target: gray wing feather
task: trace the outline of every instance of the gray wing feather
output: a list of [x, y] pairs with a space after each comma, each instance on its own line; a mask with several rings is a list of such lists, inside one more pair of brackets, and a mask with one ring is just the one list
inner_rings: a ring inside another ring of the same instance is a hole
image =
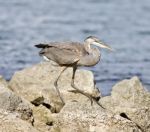
[[50, 43], [48, 48], [43, 49], [40, 53], [45, 56], [51, 60], [52, 60], [61, 65], [69, 65], [79, 61], [81, 57], [82, 56], [86, 53], [84, 49], [83, 45], [82, 45], [78, 43], [75, 43], [71, 42], [73, 43], [68, 42], [67, 44], [67, 42], [59, 44], [55, 42], [56, 43]]

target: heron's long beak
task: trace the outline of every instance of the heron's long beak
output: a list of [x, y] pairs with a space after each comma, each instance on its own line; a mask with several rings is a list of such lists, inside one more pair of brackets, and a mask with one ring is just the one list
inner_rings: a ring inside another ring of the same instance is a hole
[[114, 51], [111, 47], [106, 44], [102, 43], [104, 42], [98, 41], [100, 42], [94, 42], [93, 44], [99, 47], [107, 49], [111, 51]]

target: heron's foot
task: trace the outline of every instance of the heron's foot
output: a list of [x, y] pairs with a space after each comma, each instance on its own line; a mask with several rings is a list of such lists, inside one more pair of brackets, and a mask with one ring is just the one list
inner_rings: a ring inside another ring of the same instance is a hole
[[93, 101], [97, 103], [96, 104], [100, 106], [101, 108], [105, 109], [100, 103], [100, 101], [99, 103], [100, 97], [94, 97], [92, 96]]
[[100, 104], [99, 99], [98, 99], [95, 97], [91, 96], [91, 105], [93, 105], [93, 101], [97, 103], [96, 104], [100, 106], [101, 108], [106, 109]]
[[100, 97], [94, 97], [91, 95], [87, 93], [83, 92], [82, 92], [79, 90], [80, 91], [76, 90], [69, 90], [67, 91], [72, 92], [76, 94], [79, 93], [84, 95], [90, 99], [91, 105], [92, 106], [93, 105], [93, 101], [97, 103], [96, 104], [100, 106], [101, 108], [105, 109], [99, 102]]

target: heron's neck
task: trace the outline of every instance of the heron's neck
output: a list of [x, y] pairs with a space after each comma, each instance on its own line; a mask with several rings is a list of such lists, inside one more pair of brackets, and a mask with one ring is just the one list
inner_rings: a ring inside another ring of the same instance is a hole
[[86, 42], [85, 40], [84, 46], [85, 50], [90, 54], [92, 51], [91, 47], [91, 43], [90, 42]]
[[90, 43], [84, 43], [84, 47], [86, 51], [86, 52], [89, 54], [83, 57], [84, 58], [81, 63], [82, 65], [82, 63], [87, 66], [92, 66], [98, 63], [100, 59], [101, 54], [100, 53], [99, 49], [96, 47], [92, 47]]
[[84, 44], [85, 49], [88, 53], [92, 55], [96, 58], [99, 58], [101, 56], [100, 51], [96, 46], [95, 48], [91, 46], [93, 44], [86, 42]]

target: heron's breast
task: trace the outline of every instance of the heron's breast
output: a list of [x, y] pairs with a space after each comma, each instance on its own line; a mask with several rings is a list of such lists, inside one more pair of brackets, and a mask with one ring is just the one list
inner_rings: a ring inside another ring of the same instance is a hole
[[93, 66], [97, 64], [100, 60], [100, 55], [94, 56], [96, 55], [88, 55], [81, 57], [79, 61], [78, 60], [78, 65], [83, 66]]

